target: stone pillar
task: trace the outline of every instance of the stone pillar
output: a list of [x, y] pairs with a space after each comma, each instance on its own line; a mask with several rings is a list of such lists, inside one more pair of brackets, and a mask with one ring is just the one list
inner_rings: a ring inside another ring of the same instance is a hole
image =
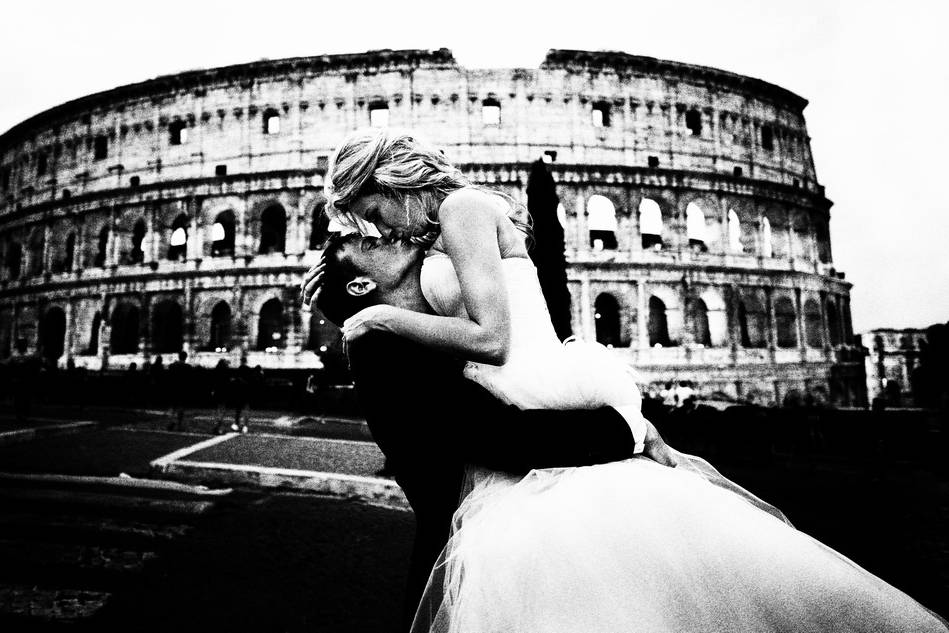
[[50, 259], [51, 254], [50, 241], [52, 230], [51, 222], [47, 222], [44, 227], [44, 234], [43, 257], [41, 273], [51, 272], [52, 270]]
[[297, 354], [302, 350], [303, 345], [301, 309], [295, 288], [285, 288], [283, 294], [283, 299], [285, 307], [286, 323], [286, 340], [285, 349], [288, 353]]
[[806, 340], [805, 321], [803, 313], [802, 298], [802, 292], [801, 288], [794, 288], [795, 298], [795, 306], [798, 343], [798, 348], [801, 354], [801, 361], [806, 360]]
[[[640, 219], [638, 209], [638, 204], [634, 204], [632, 192], [627, 188], [625, 192], [626, 205], [629, 212], [628, 221], [628, 251], [631, 253], [637, 253], [642, 251], [642, 243], [640, 227]], [[638, 197], [641, 201], [642, 196]]]
[[182, 350], [190, 354], [199, 347], [195, 340], [195, 327], [194, 300], [192, 284], [191, 280], [186, 280], [184, 287], [184, 293], [182, 311], [182, 316], [183, 320], [182, 327]]
[[188, 259], [200, 261], [203, 257], [203, 241], [205, 229], [203, 219], [201, 212], [201, 199], [196, 197], [188, 198], [187, 205], [187, 213], [191, 219], [190, 224], [193, 230], [188, 242]]
[[108, 251], [108, 256], [112, 262], [107, 262], [107, 266], [111, 265], [113, 267], [118, 265], [121, 261], [121, 249], [122, 241], [118, 234], [118, 223], [117, 218], [119, 214], [118, 207], [114, 206], [111, 209], [110, 243]]
[[150, 261], [159, 261], [159, 257], [160, 237], [161, 233], [159, 225], [160, 220], [159, 217], [160, 204], [151, 204], [149, 211], [149, 247], [150, 254], [146, 255]]
[[773, 288], [769, 286], [764, 286], [766, 302], [765, 306], [767, 313], [767, 342], [769, 350], [771, 363], [775, 363], [776, 337], [776, 320], [773, 299]]
[[587, 254], [590, 250], [589, 232], [587, 226], [587, 215], [585, 205], [585, 199], [582, 193], [578, 190], [577, 196], [575, 201], [576, 219], [576, 241], [578, 254]]
[[580, 304], [581, 314], [581, 326], [582, 338], [589, 341], [595, 340], [595, 329], [593, 321], [592, 306], [592, 300], [589, 276], [589, 271], [583, 269], [581, 280]]
[[140, 349], [144, 358], [150, 357], [153, 349], [151, 335], [151, 311], [152, 295], [148, 293], [143, 293], [139, 318], [140, 320], [139, 326], [140, 334]]
[[647, 320], [648, 316], [647, 307], [647, 287], [645, 281], [639, 280], [637, 283], [637, 310], [638, 348], [645, 349], [649, 347], [648, 328], [648, 324]]
[[73, 354], [74, 334], [73, 329], [74, 331], [74, 305], [71, 297], [67, 297], [65, 308], [65, 338], [64, 342], [65, 352], [67, 359], [71, 358]]
[[81, 272], [83, 268], [84, 259], [86, 255], [85, 236], [84, 223], [81, 218], [76, 224], [76, 236], [73, 254], [72, 268], [67, 272], [77, 273]]
[[[820, 304], [823, 340], [823, 346], [825, 350], [829, 352], [832, 348], [829, 324], [827, 316], [827, 302], [830, 300], [828, 294], [824, 291], [820, 291]], [[829, 359], [833, 354], [828, 353]]]
[[306, 253], [308, 245], [306, 230], [309, 223], [309, 219], [306, 212], [310, 201], [306, 195], [306, 190], [300, 189], [299, 194], [295, 224], [294, 238], [295, 242], [294, 247], [287, 251], [301, 256]]

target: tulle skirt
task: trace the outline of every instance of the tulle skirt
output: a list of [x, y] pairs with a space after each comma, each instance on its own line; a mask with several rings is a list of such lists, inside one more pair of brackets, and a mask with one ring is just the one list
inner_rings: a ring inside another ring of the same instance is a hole
[[846, 631], [948, 631], [947, 623], [904, 594], [812, 538], [794, 529], [780, 512], [729, 481], [701, 459], [679, 454], [680, 466], [672, 469], [643, 458], [591, 467], [537, 470], [522, 479], [475, 468], [468, 472], [468, 493], [456, 513], [453, 534], [432, 574], [412, 630], [442, 633], [552, 633], [687, 632]]

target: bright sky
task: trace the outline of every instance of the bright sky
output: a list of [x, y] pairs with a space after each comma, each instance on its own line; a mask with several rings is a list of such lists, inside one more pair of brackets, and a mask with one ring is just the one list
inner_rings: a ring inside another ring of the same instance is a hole
[[943, 252], [949, 233], [949, 198], [941, 187], [949, 165], [949, 39], [944, 2], [912, 0], [897, 2], [828, 0], [781, 2], [726, 0], [522, 2], [491, 0], [400, 2], [352, 2], [267, 0], [263, 2], [84, 0], [6, 2], [0, 26], [0, 131], [62, 101], [159, 75], [261, 59], [362, 51], [381, 48], [451, 48], [460, 64], [469, 67], [537, 67], [549, 48], [614, 50], [712, 66], [760, 78], [792, 90], [811, 101], [805, 112], [819, 179], [833, 202], [831, 229], [835, 263], [855, 285], [851, 297], [856, 331], [879, 327], [918, 327], [949, 320], [949, 258]]

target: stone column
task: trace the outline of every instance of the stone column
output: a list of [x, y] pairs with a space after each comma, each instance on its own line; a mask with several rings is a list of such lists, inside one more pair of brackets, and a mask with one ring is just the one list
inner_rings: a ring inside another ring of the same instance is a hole
[[200, 346], [196, 344], [195, 337], [195, 327], [194, 300], [192, 284], [191, 280], [186, 280], [184, 287], [184, 293], [182, 311], [183, 324], [182, 325], [182, 350], [190, 354]]
[[576, 218], [576, 240], [578, 254], [587, 254], [590, 250], [589, 232], [587, 226], [587, 216], [585, 206], [585, 199], [582, 193], [578, 192], [575, 202]]
[[648, 326], [647, 299], [646, 301], [647, 289], [646, 282], [640, 279], [637, 283], [637, 310], [638, 348], [645, 349], [649, 347]]
[[286, 341], [285, 350], [289, 353], [298, 354], [302, 349], [302, 320], [300, 307], [295, 288], [285, 288], [283, 294], [287, 327], [286, 332]]
[[773, 299], [773, 288], [769, 286], [764, 287], [766, 302], [765, 306], [767, 313], [767, 342], [769, 350], [771, 363], [775, 363], [776, 339], [776, 320]]
[[201, 211], [201, 198], [193, 197], [187, 200], [187, 213], [191, 219], [190, 223], [193, 230], [192, 235], [189, 236], [188, 247], [188, 260], [201, 260], [203, 257], [203, 241], [205, 228]]
[[160, 237], [161, 233], [159, 225], [159, 215], [160, 203], [150, 205], [149, 213], [149, 249], [150, 253], [146, 255], [149, 261], [159, 261], [159, 255]]
[[67, 296], [65, 306], [65, 327], [64, 348], [64, 352], [67, 358], [71, 358], [73, 354], [74, 332], [73, 334], [74, 316], [74, 306], [71, 296]]
[[581, 326], [582, 338], [589, 341], [595, 340], [595, 328], [593, 322], [592, 305], [592, 301], [589, 275], [589, 271], [583, 269], [581, 280], [580, 304], [581, 314]]
[[41, 274], [43, 273], [52, 272], [52, 268], [50, 260], [51, 252], [50, 241], [52, 230], [51, 222], [47, 222], [44, 227], [44, 233], [43, 258]]
[[79, 221], [75, 224], [76, 232], [76, 237], [74, 246], [72, 267], [69, 272], [77, 273], [82, 272], [84, 260], [86, 256], [85, 233], [85, 225], [80, 216]]
[[[628, 187], [625, 192], [626, 205], [629, 212], [628, 223], [629, 235], [628, 233], [629, 245], [628, 249], [630, 253], [637, 253], [642, 251], [642, 243], [638, 208], [638, 204], [634, 205], [633, 196]], [[638, 197], [641, 201], [642, 196]]]
[[796, 325], [798, 340], [798, 348], [801, 353], [801, 359], [806, 361], [806, 334], [804, 322], [805, 322], [802, 305], [802, 291], [799, 287], [794, 289], [795, 297]]

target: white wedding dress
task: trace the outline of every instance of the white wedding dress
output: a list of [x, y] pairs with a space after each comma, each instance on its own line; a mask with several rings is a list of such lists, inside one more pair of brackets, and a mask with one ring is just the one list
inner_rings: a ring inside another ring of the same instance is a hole
[[[790, 525], [780, 512], [726, 479], [700, 458], [679, 454], [680, 467], [668, 468], [643, 458], [590, 467], [536, 470], [522, 478], [480, 469], [469, 470], [465, 496], [455, 515], [453, 534], [432, 574], [412, 630], [442, 633], [661, 633], [861, 631], [947, 632], [949, 625], [911, 598]], [[556, 339], [531, 260], [510, 257], [501, 261], [511, 310], [512, 332], [509, 360], [501, 367], [469, 363], [465, 374], [505, 400], [524, 408], [583, 408], [640, 403], [640, 394], [629, 370], [602, 346], [580, 342], [563, 345]], [[432, 254], [422, 268], [422, 286], [427, 300], [440, 315], [466, 316], [458, 282], [448, 257]]]

